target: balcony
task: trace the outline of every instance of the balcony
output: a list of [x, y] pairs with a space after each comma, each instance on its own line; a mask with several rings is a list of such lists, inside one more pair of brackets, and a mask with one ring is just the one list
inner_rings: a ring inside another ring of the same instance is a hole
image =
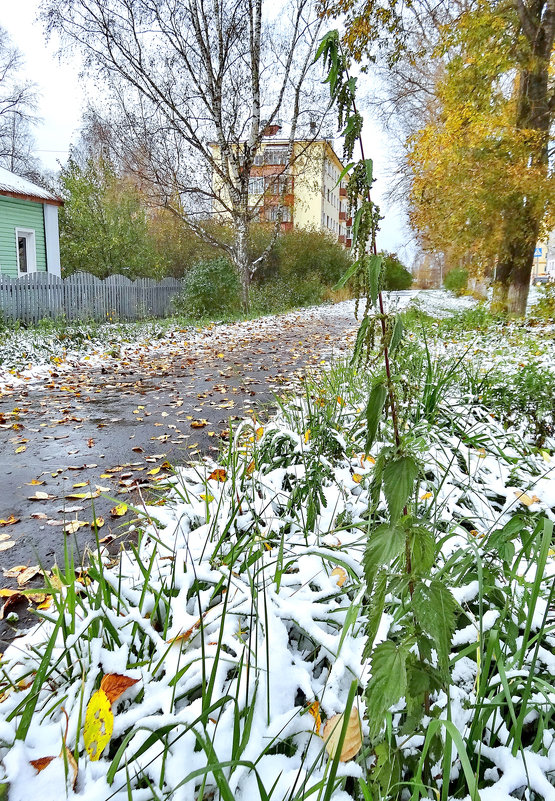
[[344, 211], [340, 211], [339, 214], [339, 220], [341, 221], [345, 221], [346, 217], [346, 212]]
[[344, 244], [346, 243], [346, 239], [345, 235], [339, 235], [338, 240], [338, 241], [340, 244]]
[[348, 248], [351, 248], [352, 246], [352, 239], [350, 238], [346, 238], [345, 242], [345, 246]]
[[345, 187], [340, 187], [339, 192], [340, 199], [341, 198], [346, 198], [347, 196], [347, 192]]

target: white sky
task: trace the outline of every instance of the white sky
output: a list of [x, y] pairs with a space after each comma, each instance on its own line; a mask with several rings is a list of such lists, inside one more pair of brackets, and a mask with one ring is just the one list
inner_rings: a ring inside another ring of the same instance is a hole
[[[86, 82], [79, 78], [80, 63], [77, 56], [70, 62], [66, 59], [60, 61], [56, 55], [55, 40], [47, 45], [41, 24], [36, 19], [40, 6], [40, 0], [0, 0], [0, 23], [9, 33], [13, 42], [23, 54], [25, 61], [24, 74], [38, 86], [40, 97], [39, 115], [42, 119], [35, 132], [36, 154], [47, 169], [55, 171], [66, 161], [70, 144], [76, 137], [76, 131], [79, 126], [87, 92]], [[387, 189], [387, 176], [392, 167], [388, 153], [387, 137], [380, 127], [367, 119], [364, 127], [367, 154], [374, 159], [374, 173], [377, 179], [374, 188], [374, 196], [386, 217], [381, 224], [382, 228], [378, 236], [378, 247], [398, 252], [401, 257], [407, 256], [406, 246], [410, 240], [400, 214], [393, 209], [388, 209], [382, 198]]]

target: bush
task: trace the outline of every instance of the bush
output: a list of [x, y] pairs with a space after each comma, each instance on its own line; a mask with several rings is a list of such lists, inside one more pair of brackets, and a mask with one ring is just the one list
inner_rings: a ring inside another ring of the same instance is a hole
[[279, 236], [275, 248], [275, 258], [272, 271], [265, 269], [262, 277], [274, 278], [278, 275], [289, 282], [293, 287], [296, 281], [302, 282], [315, 279], [322, 285], [333, 286], [348, 268], [352, 262], [349, 252], [332, 237], [328, 234], [316, 230], [294, 229]]
[[413, 276], [404, 266], [395, 253], [383, 253], [382, 272], [382, 288], [387, 291], [396, 291], [409, 289], [413, 281]]
[[463, 295], [467, 289], [469, 276], [468, 271], [463, 268], [454, 268], [445, 275], [443, 283], [445, 289], [453, 292], [457, 296]]
[[234, 269], [227, 259], [220, 258], [195, 263], [187, 274], [185, 288], [174, 300], [174, 308], [176, 312], [196, 318], [225, 313], [237, 313], [241, 307], [241, 287], [239, 279]]

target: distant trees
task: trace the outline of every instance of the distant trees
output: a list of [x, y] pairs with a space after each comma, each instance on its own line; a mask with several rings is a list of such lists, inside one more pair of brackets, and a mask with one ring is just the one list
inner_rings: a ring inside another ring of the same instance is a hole
[[552, 170], [549, 161], [549, 141], [555, 113], [555, 92], [551, 70], [555, 31], [555, 7], [552, 0], [514, 0], [505, 4], [486, 0], [428, 2], [419, 0], [408, 5], [396, 0], [384, 5], [378, 0], [329, 0], [327, 11], [347, 15], [345, 46], [359, 60], [374, 58], [379, 49], [390, 73], [390, 101], [406, 112], [403, 117], [407, 146], [407, 170], [411, 180], [410, 213], [424, 248], [450, 253], [455, 263], [463, 258], [495, 274], [494, 301], [495, 309], [522, 316], [525, 310], [535, 246], [555, 199]]
[[[220, 2], [153, 0], [45, 0], [43, 7], [49, 30], [61, 31], [69, 47], [79, 46], [86, 56], [88, 68], [100, 75], [112, 101], [109, 111], [121, 157], [139, 177], [142, 191], [170, 210], [207, 243], [223, 250], [236, 268], [242, 282], [243, 306], [248, 307], [250, 282], [272, 244], [253, 260], [249, 250], [249, 230], [258, 217], [260, 206], [249, 200], [249, 177], [267, 127], [282, 118], [290, 123], [287, 134], [288, 147], [283, 172], [287, 171], [294, 156], [292, 142], [301, 133], [317, 136], [328, 101], [320, 102], [318, 84], [306, 84], [312, 71], [313, 54], [321, 26], [313, 0], [291, 0], [280, 12], [279, 25], [272, 25], [260, 0], [224, 0]], [[217, 236], [206, 222], [215, 206], [226, 214], [234, 231], [231, 242]], [[280, 226], [280, 214], [275, 221], [276, 236]]]
[[36, 87], [31, 83], [21, 78], [22, 56], [12, 43], [6, 30], [0, 27], [0, 165], [21, 176], [35, 178], [38, 171], [38, 162], [32, 152], [33, 142], [32, 127], [36, 121], [36, 108], [37, 102]]

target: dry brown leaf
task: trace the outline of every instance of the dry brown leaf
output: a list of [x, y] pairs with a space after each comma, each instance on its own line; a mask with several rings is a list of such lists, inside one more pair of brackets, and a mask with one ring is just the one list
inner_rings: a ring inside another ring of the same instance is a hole
[[120, 674], [106, 674], [102, 679], [100, 689], [103, 690], [111, 705], [126, 690], [138, 682], [139, 680]]
[[11, 540], [5, 540], [7, 541], [0, 542], [0, 551], [5, 551], [10, 549], [16, 545], [15, 541]]
[[535, 503], [539, 503], [540, 499], [535, 494], [531, 496], [524, 492], [517, 489], [514, 493], [518, 500], [526, 506], [530, 506]]
[[0, 620], [3, 620], [13, 607], [22, 602], [27, 602], [26, 597], [22, 594], [14, 591], [10, 596], [8, 596], [0, 611]]
[[[344, 741], [339, 758], [340, 761], [345, 762], [353, 758], [358, 752], [362, 746], [362, 737], [360, 717], [357, 708], [353, 707], [351, 710]], [[325, 747], [331, 759], [334, 757], [339, 743], [343, 722], [343, 713], [332, 717], [326, 722], [322, 736], [325, 742]]]
[[30, 764], [34, 767], [38, 774], [47, 767], [57, 756], [47, 756], [34, 760], [30, 760]]

